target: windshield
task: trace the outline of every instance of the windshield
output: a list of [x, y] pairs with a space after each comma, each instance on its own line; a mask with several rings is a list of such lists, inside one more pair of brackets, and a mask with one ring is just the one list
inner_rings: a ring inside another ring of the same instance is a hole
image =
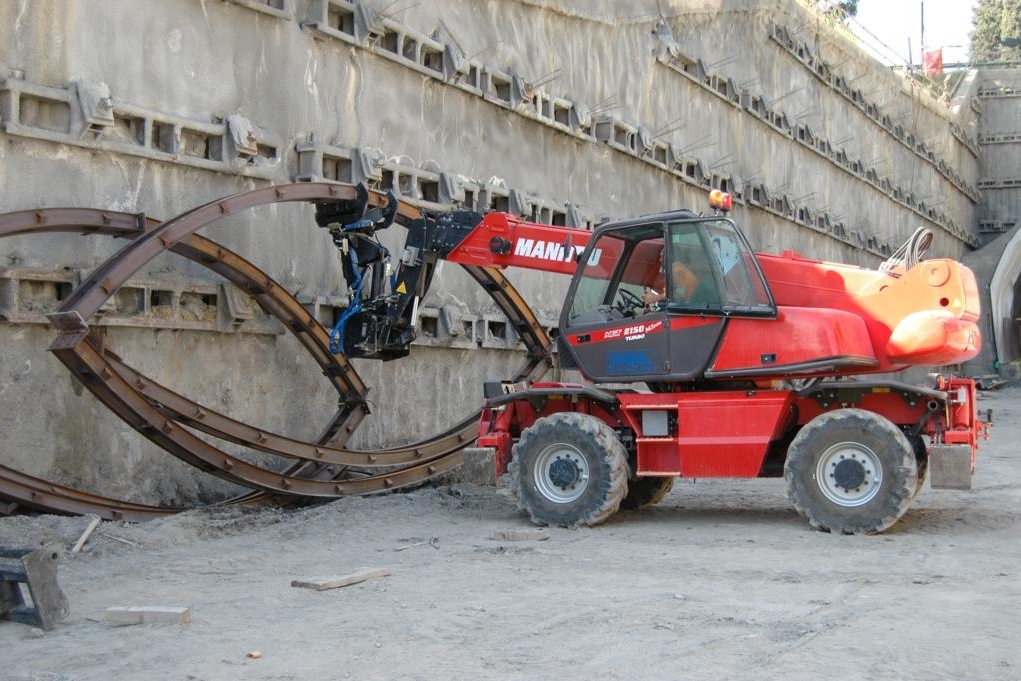
[[703, 259], [713, 278], [713, 287], [719, 295], [718, 300], [723, 306], [752, 313], [774, 312], [774, 305], [769, 290], [753, 253], [733, 224], [728, 219], [698, 223], [700, 237], [707, 242], [702, 244], [707, 254]]

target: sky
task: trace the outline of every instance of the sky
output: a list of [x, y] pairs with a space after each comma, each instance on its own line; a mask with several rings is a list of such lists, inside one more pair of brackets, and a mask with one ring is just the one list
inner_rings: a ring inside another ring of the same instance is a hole
[[922, 9], [924, 5], [925, 42], [930, 50], [943, 47], [943, 63], [967, 62], [968, 33], [972, 30], [973, 11], [979, 0], [859, 0], [857, 16], [849, 22], [851, 30], [862, 39], [865, 48], [875, 57], [892, 65], [905, 65], [908, 61], [908, 45], [909, 39], [915, 65], [920, 61], [921, 45]]

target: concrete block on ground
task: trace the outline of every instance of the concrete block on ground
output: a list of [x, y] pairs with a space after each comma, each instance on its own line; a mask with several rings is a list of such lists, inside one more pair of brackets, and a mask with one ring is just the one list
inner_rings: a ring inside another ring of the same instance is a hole
[[462, 482], [482, 486], [495, 487], [497, 483], [495, 471], [495, 449], [486, 447], [471, 447], [463, 450], [464, 456], [464, 463], [448, 475], [453, 482]]
[[502, 530], [494, 532], [492, 539], [496, 541], [544, 541], [551, 537], [549, 528], [543, 527], [523, 529], [514, 529]]
[[190, 622], [191, 616], [190, 607], [144, 606], [128, 606], [126, 607], [111, 607], [106, 610], [104, 619], [107, 623], [119, 626], [156, 623], [165, 624], [184, 624]]

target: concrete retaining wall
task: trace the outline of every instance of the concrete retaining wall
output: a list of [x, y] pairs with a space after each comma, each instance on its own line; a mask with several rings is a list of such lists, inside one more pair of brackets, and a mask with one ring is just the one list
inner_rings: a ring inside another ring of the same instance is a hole
[[[735, 218], [762, 251], [796, 250], [813, 257], [875, 266], [922, 223], [937, 232], [935, 254], [959, 258], [982, 242], [975, 228], [980, 163], [972, 78], [942, 102], [872, 61], [848, 39], [794, 2], [663, 2], [664, 23], [654, 2], [555, 0], [398, 2], [330, 0], [12, 0], [0, 5], [0, 212], [58, 206], [96, 206], [166, 218], [220, 196], [275, 183], [327, 179], [389, 187], [420, 203], [508, 210], [542, 221], [586, 227], [605, 219], [687, 206], [702, 209], [708, 188], [724, 188], [736, 194]], [[208, 500], [234, 491], [173, 461], [98, 406], [45, 350], [53, 334], [42, 316], [68, 288], [122, 245], [102, 237], [11, 237], [0, 244], [0, 339], [6, 350], [0, 369], [0, 463], [105, 494], [151, 502]], [[237, 416], [292, 434], [313, 432], [335, 400], [293, 342], [265, 319], [231, 316], [230, 291], [203, 269], [169, 256], [151, 264], [108, 313], [111, 344], [172, 386]], [[432, 324], [405, 361], [359, 364], [375, 402], [374, 415], [357, 433], [366, 446], [408, 441], [440, 429], [480, 406], [482, 379], [508, 376], [521, 360], [494, 304], [449, 264], [422, 307]], [[258, 264], [310, 305], [328, 315], [347, 298], [337, 256], [307, 209], [287, 206], [230, 217], [208, 234]], [[518, 273], [512, 276], [545, 324], [555, 325], [565, 282]]]

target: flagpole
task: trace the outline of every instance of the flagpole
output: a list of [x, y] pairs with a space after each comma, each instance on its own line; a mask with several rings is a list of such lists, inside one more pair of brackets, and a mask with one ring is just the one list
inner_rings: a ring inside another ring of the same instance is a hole
[[925, 31], [924, 14], [924, 0], [921, 0], [920, 5], [920, 33], [921, 43], [920, 47], [921, 53], [921, 61], [923, 64], [923, 71], [924, 69], [924, 63], [926, 44], [924, 35]]

